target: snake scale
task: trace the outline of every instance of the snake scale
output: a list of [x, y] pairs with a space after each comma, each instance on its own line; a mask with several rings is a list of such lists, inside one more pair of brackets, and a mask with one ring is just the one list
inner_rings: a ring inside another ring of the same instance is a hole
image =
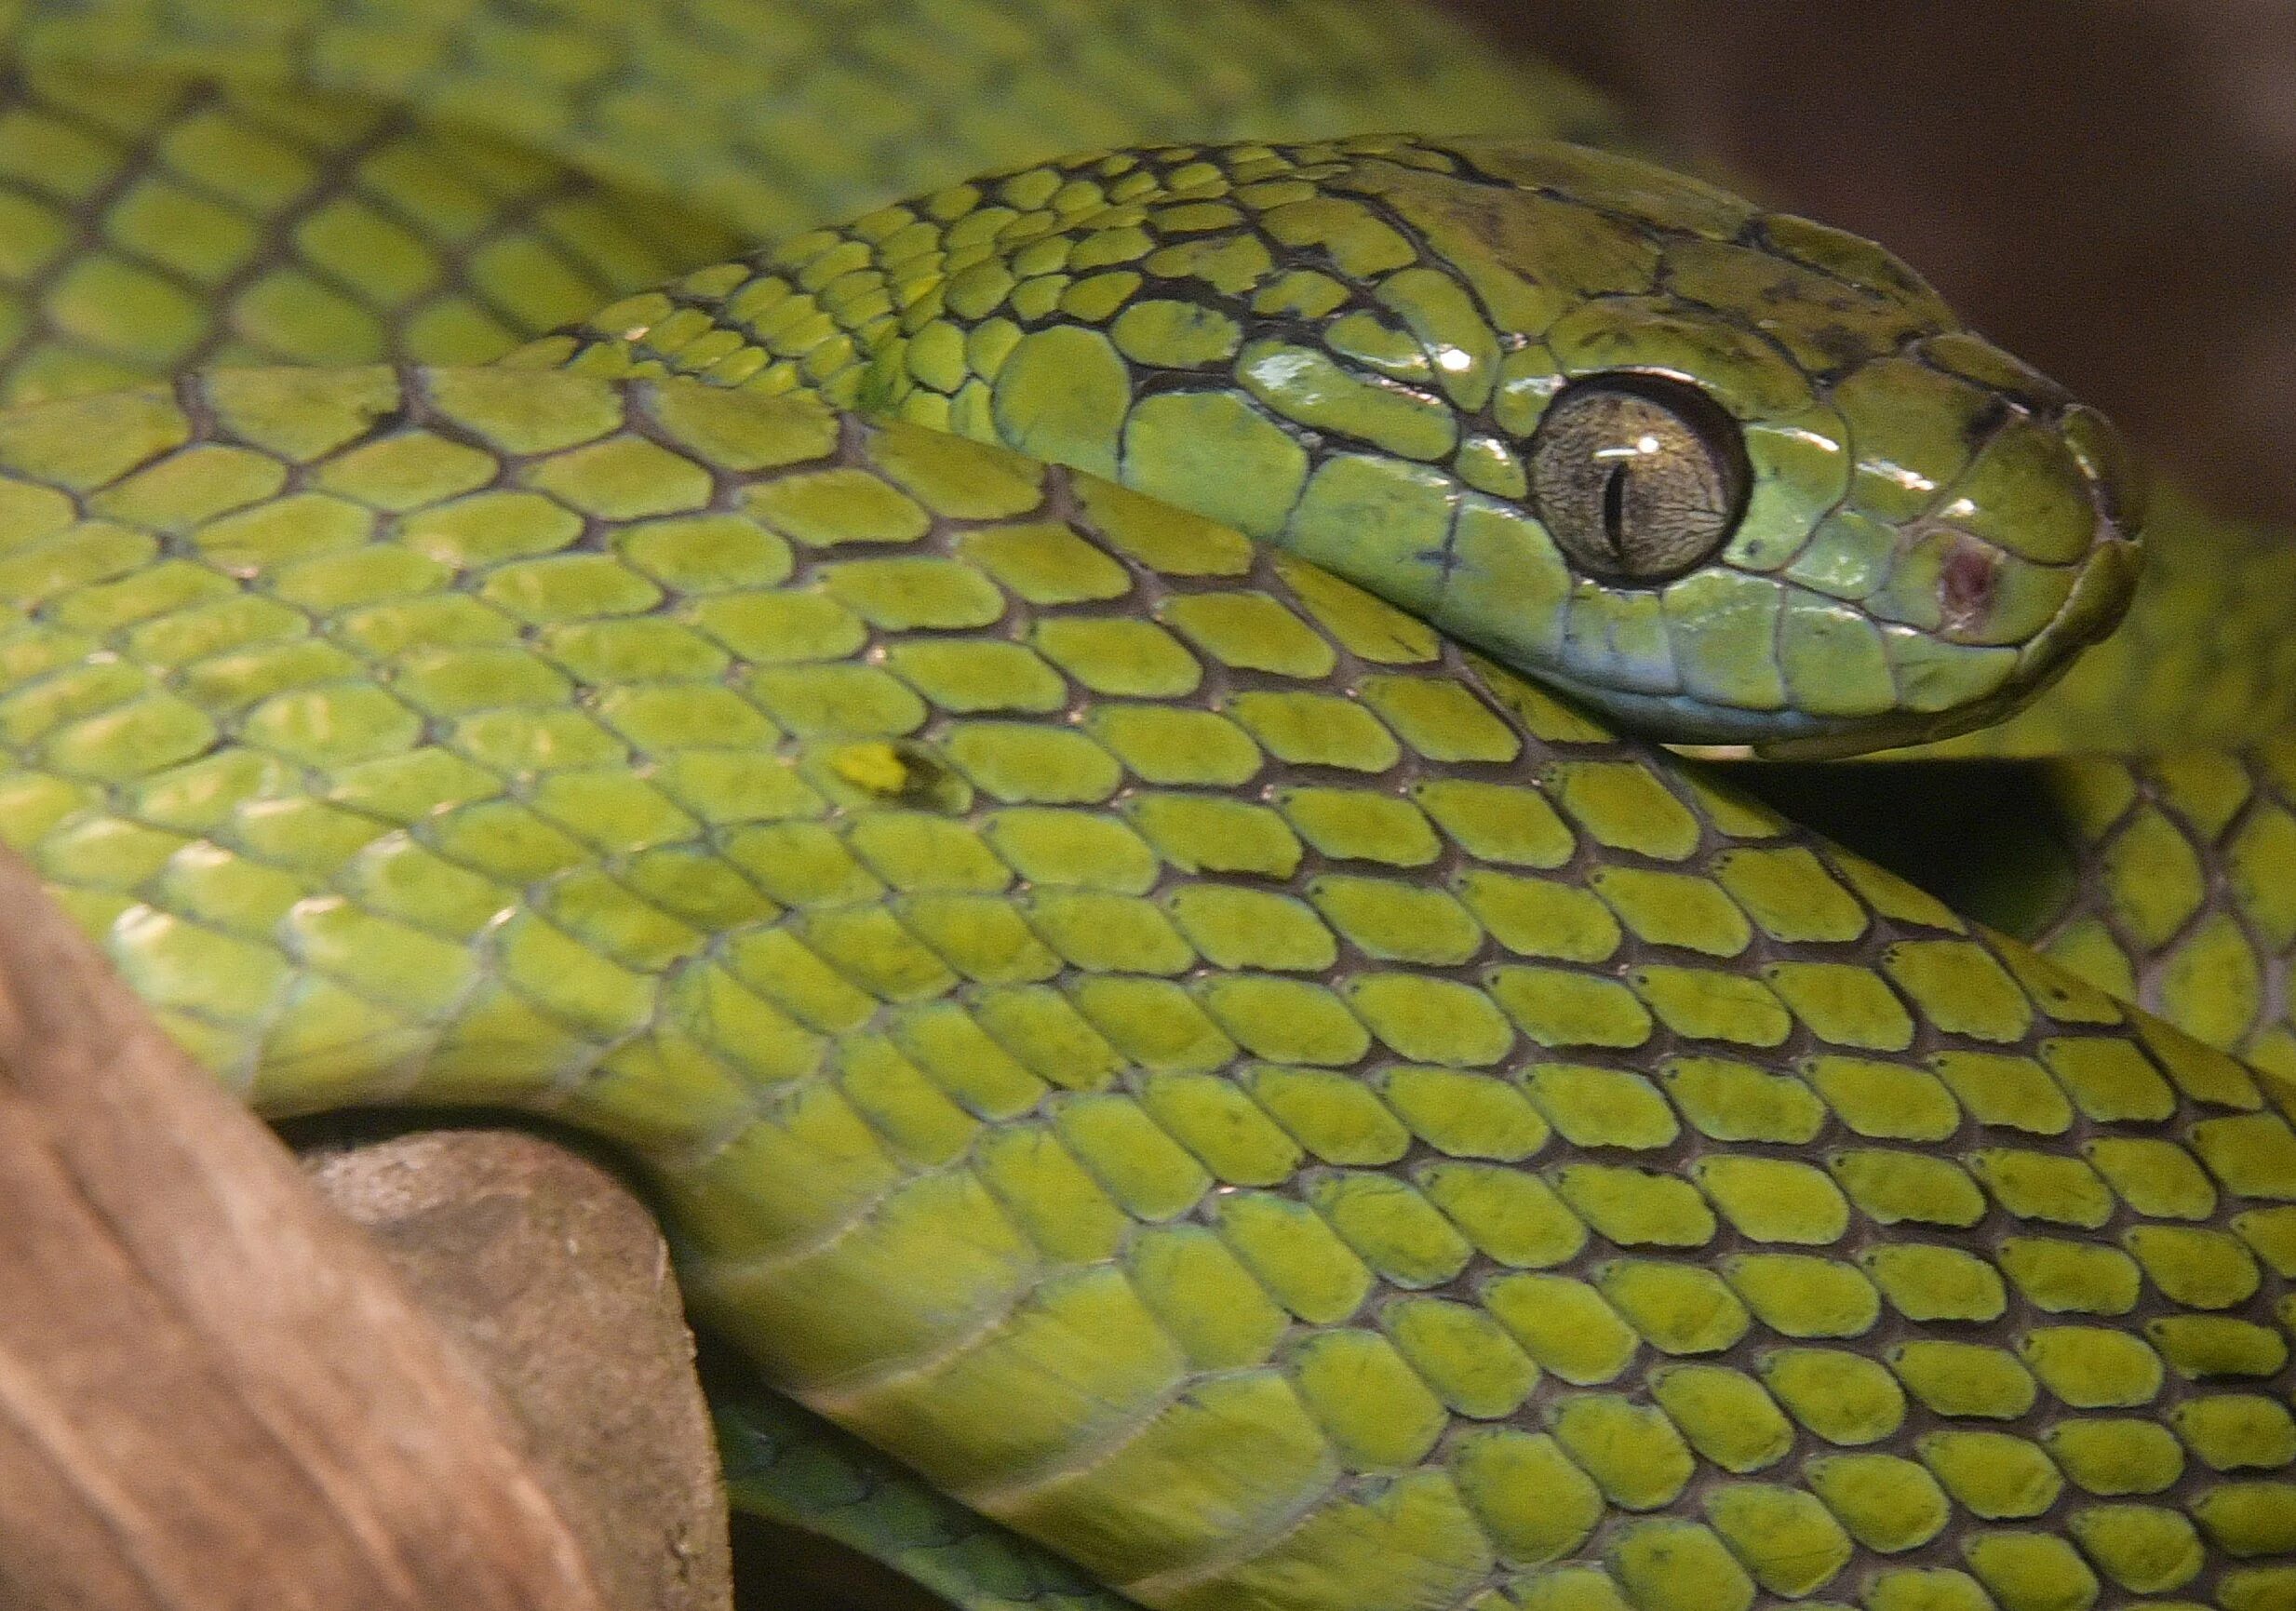
[[[175, 1034], [266, 1113], [369, 1103], [517, 1108], [608, 1137], [647, 1183], [677, 1242], [688, 1300], [772, 1385], [718, 1404], [735, 1501], [846, 1540], [962, 1605], [1269, 1611], [1739, 1611], [1785, 1602], [1889, 1611], [2296, 1608], [2295, 1146], [2285, 956], [2296, 935], [2296, 643], [2239, 596], [2286, 595], [2291, 551], [2163, 500], [2138, 584], [2134, 482], [2102, 419], [1977, 336], [1880, 248], [1641, 163], [1595, 98], [1416, 8], [1361, 0], [19, 0], [0, 16], [0, 827]], [[1818, 756], [1927, 740], [2039, 779], [2063, 835], [1968, 902], [1989, 928], [1658, 741]]]

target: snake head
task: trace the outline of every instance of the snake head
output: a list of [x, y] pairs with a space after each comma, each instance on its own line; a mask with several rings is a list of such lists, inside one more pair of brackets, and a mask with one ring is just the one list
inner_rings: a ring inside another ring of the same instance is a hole
[[[1918, 276], [1878, 246], [1631, 159], [1549, 142], [1396, 141], [1318, 176], [1326, 205], [1367, 208], [1413, 252], [1313, 330], [1245, 344], [1236, 372], [1265, 409], [1379, 443], [1378, 453], [1325, 436], [1315, 473], [1271, 537], [1643, 733], [1674, 743], [1750, 745], [1768, 754], [1839, 754], [1937, 738], [1997, 719], [2050, 681], [2126, 608], [2137, 572], [2139, 512], [2122, 449], [2104, 418], [1970, 331]], [[1392, 402], [1413, 395], [1424, 405], [1417, 421]]]

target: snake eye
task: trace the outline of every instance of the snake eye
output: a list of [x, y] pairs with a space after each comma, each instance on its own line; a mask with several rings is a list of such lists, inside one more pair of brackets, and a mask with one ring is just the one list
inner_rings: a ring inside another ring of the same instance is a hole
[[1580, 380], [1560, 392], [1545, 409], [1531, 444], [1531, 493], [1537, 512], [1556, 542], [1581, 569], [1599, 577], [1635, 582], [1660, 581], [1690, 569], [1725, 542], [1743, 513], [1750, 476], [1741, 435], [1735, 422], [1704, 393], [1687, 383], [1653, 375], [1618, 373]]

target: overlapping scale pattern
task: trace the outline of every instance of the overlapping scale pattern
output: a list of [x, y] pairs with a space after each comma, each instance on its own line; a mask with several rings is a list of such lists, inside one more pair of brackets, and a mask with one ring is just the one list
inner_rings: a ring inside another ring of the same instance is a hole
[[1502, 55], [1437, 8], [1369, 0], [1225, 0], [1214, 28], [1197, 8], [1105, 0], [13, 0], [0, 10], [0, 51], [34, 66], [189, 75], [351, 97], [544, 151], [581, 170], [680, 200], [759, 243], [973, 173], [1083, 146], [1163, 139], [1319, 138], [1370, 128], [1487, 129], [1581, 140], [1622, 140], [1619, 118], [1608, 104], [1553, 66]]
[[2289, 970], [2296, 934], [2296, 744], [2281, 738], [2238, 750], [2181, 750], [2136, 761], [2091, 758], [2041, 763], [2041, 775], [2062, 817], [2057, 830], [2069, 855], [2060, 897], [2034, 925], [2039, 945], [2061, 962], [2125, 999], [2142, 1003], [2195, 1037], [2284, 1074], [2296, 1075], [2296, 1023], [2290, 1020]]
[[1303, 136], [1363, 127], [1497, 125], [1578, 136], [1614, 132], [1607, 108], [1556, 71], [1491, 60], [1432, 13], [1324, 0], [1239, 0], [1215, 42], [1152, 7], [994, 0], [964, 18], [923, 0], [827, 7], [780, 0], [589, 7], [352, 0], [240, 7], [141, 0], [26, 0], [0, 19], [0, 400], [75, 395], [220, 363], [486, 360], [620, 297], [754, 243], [962, 174], [1075, 144], [1215, 132]]
[[1085, 1578], [1080, 1570], [1031, 1541], [995, 1525], [924, 1483], [906, 1469], [760, 1385], [718, 1373], [706, 1378], [730, 1497], [733, 1509], [827, 1538], [886, 1564], [961, 1611], [1124, 1611], [1133, 1604]]
[[940, 436], [705, 387], [495, 371], [253, 371], [1, 415], [1, 826], [182, 1037], [275, 1110], [364, 1100], [516, 1102], [598, 1130], [645, 1160], [686, 1242], [689, 1291], [795, 1396], [1124, 1592], [1156, 1604], [1738, 1611], [1779, 1599], [2033, 1611], [2158, 1600], [2265, 1611], [2296, 1595], [2296, 1427], [2287, 1410], [2296, 1158], [2279, 1085], [1959, 920], [1934, 900], [1585, 719], [1328, 576], [1129, 493]]
[[[1867, 748], [1980, 722], [2041, 684], [2126, 603], [2137, 555], [2119, 524], [2120, 453], [2108, 426], [2040, 376], [1967, 331], [1913, 273], [1868, 243], [1623, 157], [1548, 143], [1370, 135], [1317, 142], [1089, 151], [923, 195], [607, 306], [510, 360], [609, 376], [684, 375], [769, 394], [805, 391], [1106, 477], [1302, 555], [1625, 722], [1677, 739]], [[1736, 424], [1750, 471], [1745, 507], [1715, 556], [1646, 587], [1610, 587], [1567, 556], [1529, 466], [1551, 399], [1623, 370], [1689, 375]]]
[[485, 361], [614, 297], [721, 256], [736, 240], [723, 226], [641, 187], [610, 183], [534, 146], [421, 118], [404, 106], [114, 65], [108, 68], [13, 66], [0, 75], [0, 397], [10, 401], [89, 392], [201, 367], [285, 362]]

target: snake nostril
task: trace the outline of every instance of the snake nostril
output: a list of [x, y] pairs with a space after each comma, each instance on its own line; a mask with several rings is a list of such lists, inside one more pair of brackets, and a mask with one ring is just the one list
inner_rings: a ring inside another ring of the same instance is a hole
[[1997, 568], [1994, 556], [1980, 546], [1966, 544], [1955, 546], [1941, 565], [1938, 586], [1941, 626], [1948, 630], [1967, 630], [1980, 624], [1989, 613], [1994, 596]]

